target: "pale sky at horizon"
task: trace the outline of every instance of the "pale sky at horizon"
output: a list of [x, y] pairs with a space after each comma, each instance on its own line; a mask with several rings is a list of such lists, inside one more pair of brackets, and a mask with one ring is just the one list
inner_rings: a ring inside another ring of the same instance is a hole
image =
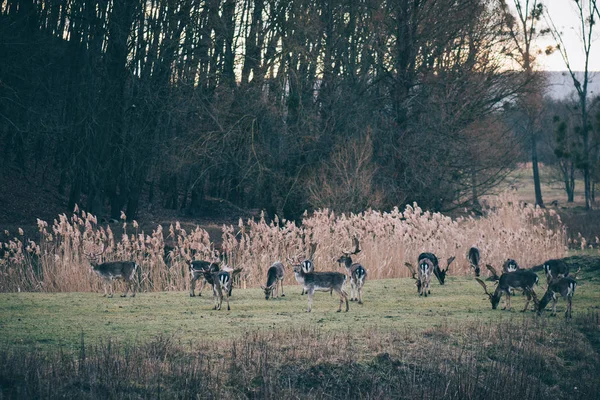
[[[584, 69], [584, 63], [585, 59], [581, 39], [581, 29], [577, 9], [575, 5], [575, 0], [546, 0], [541, 2], [545, 7], [547, 13], [563, 36], [563, 41], [567, 50], [569, 61], [574, 71], [581, 71]], [[596, 14], [596, 24], [594, 27], [594, 31], [589, 62], [589, 71], [600, 71], [600, 25]], [[551, 56], [542, 55], [538, 56], [538, 63], [541, 70], [556, 71], [561, 71], [568, 70], [559, 52], [554, 52]], [[544, 40], [539, 47], [544, 48], [548, 45], [557, 43], [550, 36]]]

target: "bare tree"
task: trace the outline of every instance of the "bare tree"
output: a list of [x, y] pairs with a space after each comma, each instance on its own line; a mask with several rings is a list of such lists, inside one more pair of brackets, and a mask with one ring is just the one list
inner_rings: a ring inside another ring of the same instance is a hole
[[583, 75], [576, 74], [568, 56], [568, 50], [564, 43], [562, 34], [555, 24], [550, 16], [547, 18], [551, 26], [551, 31], [553, 36], [557, 43], [556, 47], [560, 53], [567, 68], [578, 96], [579, 104], [580, 130], [583, 143], [583, 153], [581, 162], [584, 178], [585, 209], [591, 209], [592, 205], [591, 177], [592, 165], [594, 161], [591, 157], [590, 134], [589, 96], [588, 89], [590, 78], [589, 64], [591, 51], [593, 40], [593, 32], [596, 21], [595, 16], [598, 12], [596, 0], [582, 0], [573, 2], [576, 8], [579, 21], [579, 30], [584, 58]]

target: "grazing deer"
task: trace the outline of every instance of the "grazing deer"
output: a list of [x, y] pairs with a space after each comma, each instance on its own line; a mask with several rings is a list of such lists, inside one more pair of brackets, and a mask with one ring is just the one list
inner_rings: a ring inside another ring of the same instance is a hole
[[419, 261], [417, 272], [414, 268], [412, 264], [406, 262], [405, 265], [411, 272], [412, 278], [416, 280], [416, 284], [419, 295], [427, 297], [428, 294], [430, 294], [430, 282], [432, 273], [434, 269], [433, 262], [428, 258], [424, 258]]
[[547, 283], [550, 284], [550, 282], [557, 278], [566, 277], [569, 275], [569, 267], [563, 260], [557, 259], [552, 259], [547, 261], [543, 264], [543, 268], [547, 279]]
[[475, 274], [476, 278], [480, 276], [480, 268], [479, 264], [480, 260], [480, 253], [479, 249], [475, 247], [471, 247], [469, 250], [467, 257], [469, 261], [470, 265], [470, 267], [474, 269]]
[[503, 267], [503, 273], [514, 272], [520, 269], [520, 268], [517, 262], [513, 259], [508, 259], [504, 262]]
[[195, 290], [196, 281], [202, 278], [201, 284], [200, 288], [198, 292], [198, 296], [201, 296], [202, 290], [207, 281], [205, 277], [205, 272], [219, 272], [219, 267], [218, 263], [199, 260], [191, 261], [189, 269], [190, 271], [190, 297], [195, 297], [194, 288]]
[[453, 256], [448, 258], [446, 268], [444, 269], [440, 269], [438, 259], [433, 253], [426, 252], [419, 254], [418, 260], [419, 266], [423, 259], [429, 259], [433, 266], [433, 272], [436, 277], [441, 285], [444, 285], [446, 275], [448, 271], [449, 265], [454, 261], [455, 257]]
[[223, 299], [224, 294], [226, 299], [227, 305], [227, 310], [230, 311], [229, 299], [231, 291], [232, 279], [230, 272], [222, 270], [214, 272], [208, 271], [204, 272], [204, 276], [207, 282], [212, 285], [213, 289], [213, 293], [214, 307], [215, 310], [221, 310], [221, 307]]
[[538, 315], [540, 315], [551, 299], [553, 301], [552, 310], [552, 316], [556, 315], [556, 304], [558, 300], [557, 294], [566, 299], [567, 303], [567, 307], [565, 313], [565, 318], [568, 319], [572, 318], [572, 299], [577, 285], [576, 280], [570, 277], [563, 277], [559, 278], [556, 278], [549, 283], [547, 291], [539, 303], [538, 308]]
[[354, 237], [353, 241], [355, 248], [353, 251], [343, 251], [343, 255], [337, 260], [337, 262], [344, 265], [350, 276], [351, 290], [350, 301], [358, 300], [358, 304], [363, 304], [362, 299], [362, 291], [367, 275], [367, 271], [361, 264], [352, 262], [351, 255], [358, 254], [360, 251], [358, 238]]
[[109, 298], [112, 298], [114, 294], [114, 290], [112, 281], [119, 279], [123, 279], [125, 282], [125, 291], [120, 297], [126, 297], [126, 296], [132, 286], [132, 292], [131, 297], [135, 297], [136, 291], [135, 276], [138, 268], [138, 264], [132, 261], [116, 261], [101, 263], [99, 263], [100, 256], [104, 253], [105, 249], [104, 249], [99, 253], [91, 253], [83, 252], [85, 256], [89, 261], [93, 271], [104, 280], [104, 297], [107, 297], [107, 286], [110, 286], [110, 293]]
[[284, 265], [280, 262], [276, 262], [267, 270], [267, 279], [266, 286], [261, 286], [265, 294], [266, 301], [272, 295], [273, 299], [274, 298], [278, 297], [278, 286], [281, 285], [281, 297], [285, 297], [283, 286], [284, 272]]
[[523, 310], [524, 313], [528, 308], [530, 301], [533, 300], [537, 304], [537, 298], [533, 288], [538, 282], [538, 276], [532, 270], [526, 270], [520, 269], [516, 271], [502, 274], [498, 280], [498, 284], [493, 294], [488, 293], [486, 284], [480, 279], [476, 278], [477, 282], [482, 286], [485, 292], [489, 297], [493, 309], [496, 309], [501, 297], [503, 293], [506, 295], [506, 300], [503, 309], [511, 310], [511, 290], [516, 289], [523, 290], [523, 291], [527, 297], [527, 301]]
[[336, 291], [340, 296], [340, 304], [338, 312], [340, 312], [345, 301], [347, 313], [349, 310], [348, 297], [346, 292], [343, 289], [346, 279], [346, 275], [338, 272], [317, 272], [305, 273], [302, 268], [301, 264], [294, 264], [293, 269], [294, 273], [298, 282], [302, 284], [304, 289], [308, 295], [308, 307], [307, 312], [311, 312], [312, 304], [312, 299], [315, 291]]

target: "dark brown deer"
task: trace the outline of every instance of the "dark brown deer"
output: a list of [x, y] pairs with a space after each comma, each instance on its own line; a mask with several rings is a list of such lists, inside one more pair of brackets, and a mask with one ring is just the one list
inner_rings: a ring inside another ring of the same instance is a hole
[[474, 269], [475, 276], [478, 277], [480, 276], [480, 268], [479, 264], [480, 260], [480, 253], [479, 249], [475, 247], [471, 247], [469, 250], [467, 257], [469, 261], [470, 265], [470, 267]]
[[113, 281], [122, 279], [125, 283], [125, 291], [120, 297], [126, 297], [131, 287], [132, 292], [131, 297], [135, 297], [136, 291], [135, 277], [138, 269], [138, 264], [132, 261], [114, 261], [102, 263], [99, 263], [100, 256], [105, 252], [104, 247], [100, 253], [91, 253], [83, 252], [90, 263], [92, 269], [97, 275], [103, 279], [104, 285], [104, 297], [107, 296], [107, 287], [110, 287], [110, 293], [108, 297], [112, 298], [114, 294]]
[[350, 251], [343, 251], [343, 255], [337, 260], [337, 262], [344, 265], [350, 277], [351, 288], [350, 301], [358, 300], [358, 304], [363, 304], [362, 299], [362, 291], [367, 275], [367, 271], [360, 263], [353, 263], [351, 256], [360, 252], [360, 246], [358, 238], [353, 237], [354, 250]]
[[517, 262], [513, 259], [508, 259], [504, 262], [503, 267], [503, 273], [514, 272], [520, 269], [520, 268]]
[[562, 277], [560, 278], [556, 278], [549, 283], [547, 291], [539, 303], [538, 308], [538, 315], [540, 315], [550, 301], [551, 300], [553, 301], [552, 310], [552, 315], [556, 315], [556, 304], [558, 300], [558, 295], [566, 299], [567, 303], [565, 314], [565, 318], [568, 319], [572, 318], [572, 299], [577, 285], [576, 280], [570, 277]]
[[318, 272], [304, 273], [301, 263], [293, 265], [293, 270], [297, 280], [301, 284], [308, 295], [308, 307], [307, 312], [311, 312], [313, 295], [315, 291], [323, 291], [328, 292], [336, 291], [340, 296], [340, 304], [338, 312], [340, 312], [345, 301], [347, 313], [349, 310], [348, 297], [346, 292], [343, 289], [346, 279], [346, 275], [338, 272]]
[[538, 282], [538, 276], [532, 270], [526, 270], [520, 269], [516, 271], [502, 274], [498, 280], [498, 284], [493, 294], [489, 293], [486, 285], [481, 279], [476, 278], [477, 282], [482, 286], [485, 292], [489, 297], [493, 309], [496, 309], [503, 293], [506, 295], [505, 307], [501, 308], [511, 310], [511, 289], [518, 289], [523, 291], [527, 297], [527, 301], [523, 310], [524, 313], [528, 308], [530, 301], [533, 300], [537, 304], [537, 298], [533, 288]]
[[195, 260], [190, 263], [189, 271], [190, 269], [190, 297], [195, 297], [194, 289], [197, 281], [201, 279], [201, 283], [200, 288], [198, 292], [198, 296], [201, 296], [202, 291], [207, 281], [205, 278], [205, 272], [218, 272], [220, 268], [218, 262], [212, 262], [201, 260]]
[[419, 254], [418, 261], [419, 266], [423, 259], [429, 259], [433, 266], [433, 273], [436, 277], [441, 285], [444, 285], [446, 275], [448, 271], [449, 265], [454, 261], [455, 257], [453, 256], [448, 258], [446, 268], [444, 269], [440, 269], [438, 259], [433, 253], [427, 252]]
[[281, 286], [281, 297], [285, 297], [283, 286], [284, 272], [284, 265], [280, 262], [276, 262], [267, 270], [267, 279], [266, 286], [262, 284], [261, 288], [264, 290], [266, 301], [272, 296], [274, 298], [278, 297], [278, 286]]
[[548, 284], [557, 278], [560, 278], [569, 276], [569, 267], [563, 260], [557, 259], [552, 259], [544, 262], [543, 267], [547, 280]]

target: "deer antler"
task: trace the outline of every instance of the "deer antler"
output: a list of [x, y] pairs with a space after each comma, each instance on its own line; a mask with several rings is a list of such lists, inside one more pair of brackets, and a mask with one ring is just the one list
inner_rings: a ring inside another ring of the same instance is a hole
[[449, 268], [450, 264], [454, 261], [456, 257], [454, 256], [453, 256], [447, 259], [447, 261], [446, 272]]
[[578, 274], [581, 272], [581, 268], [580, 265], [578, 269], [573, 275], [572, 273], [573, 279], [577, 279]]
[[496, 270], [492, 265], [488, 264], [486, 264], [486, 268], [491, 272], [495, 279], [496, 280], [500, 279], [499, 278], [498, 274]]
[[492, 295], [488, 292], [486, 284], [480, 279], [479, 278], [475, 278], [478, 283], [482, 286], [486, 294], [490, 297], [492, 297]]
[[316, 251], [317, 247], [317, 243], [311, 242], [309, 246], [309, 251], [307, 259], [312, 260]]
[[350, 251], [351, 250], [345, 250], [342, 252], [349, 255], [352, 254], [356, 254], [360, 252], [360, 246], [359, 239], [355, 236], [354, 235], [353, 240], [354, 250]]
[[404, 265], [410, 270], [413, 279], [417, 280], [416, 274], [417, 276], [417, 274], [415, 270], [413, 265], [407, 262], [406, 261]]

